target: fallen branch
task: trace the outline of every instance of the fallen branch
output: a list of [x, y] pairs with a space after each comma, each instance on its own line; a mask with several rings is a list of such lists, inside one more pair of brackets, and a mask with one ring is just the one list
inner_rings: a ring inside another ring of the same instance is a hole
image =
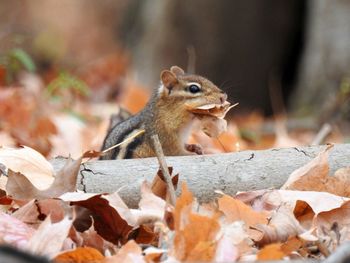
[[[180, 180], [186, 181], [190, 189], [200, 201], [206, 201], [213, 200], [216, 195], [213, 191], [220, 190], [229, 194], [234, 194], [238, 191], [242, 191], [280, 187], [287, 179], [291, 172], [305, 164], [316, 156], [325, 146], [314, 146], [310, 147], [275, 149], [260, 151], [246, 151], [234, 153], [196, 156], [166, 157], [166, 163], [174, 168], [174, 174], [180, 173]], [[159, 167], [157, 158], [147, 158], [145, 159], [119, 160], [105, 161], [95, 161], [84, 163], [81, 167], [78, 188], [87, 192], [113, 192], [119, 189], [119, 193], [129, 205], [135, 206], [139, 199], [139, 191], [141, 183], [145, 180], [151, 182]], [[337, 144], [330, 153], [330, 161], [331, 173], [340, 168], [350, 166], [350, 144]], [[56, 159], [52, 161], [56, 171], [64, 164], [63, 160]]]

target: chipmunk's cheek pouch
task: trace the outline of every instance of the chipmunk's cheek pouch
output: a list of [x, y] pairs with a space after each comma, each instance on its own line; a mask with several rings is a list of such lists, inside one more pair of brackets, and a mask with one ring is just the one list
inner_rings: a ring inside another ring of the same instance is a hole
[[227, 121], [224, 119], [226, 114], [231, 108], [235, 107], [238, 103], [232, 105], [228, 102], [226, 100], [223, 104], [219, 105], [213, 104], [209, 104], [205, 105], [195, 108], [190, 108], [189, 111], [195, 114], [200, 122], [200, 128], [204, 133], [213, 138], [217, 138], [221, 134], [227, 131]]

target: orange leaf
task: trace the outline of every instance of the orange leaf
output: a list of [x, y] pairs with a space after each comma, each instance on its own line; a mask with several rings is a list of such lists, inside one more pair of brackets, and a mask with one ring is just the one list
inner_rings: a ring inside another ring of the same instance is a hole
[[127, 263], [128, 262], [143, 262], [142, 259], [143, 259], [142, 254], [142, 250], [140, 246], [138, 246], [134, 240], [130, 240], [123, 246], [121, 248], [117, 253], [117, 254], [111, 257], [107, 257], [103, 262], [104, 263], [108, 263], [123, 262]]
[[175, 230], [180, 230], [181, 224], [181, 214], [185, 208], [190, 206], [193, 203], [194, 199], [192, 193], [190, 192], [189, 191], [185, 182], [183, 182], [182, 185], [182, 191], [181, 196], [177, 199], [175, 208], [174, 213], [174, 220]]
[[[178, 260], [201, 261], [207, 261], [212, 259], [215, 253], [216, 243], [213, 241], [216, 235], [220, 228], [220, 226], [215, 216], [212, 218], [195, 214], [190, 214], [186, 226], [181, 230], [176, 231], [174, 242], [174, 248], [176, 257]], [[204, 253], [204, 248], [208, 248], [208, 252]]]
[[223, 212], [228, 220], [231, 222], [241, 220], [245, 222], [247, 226], [254, 226], [257, 224], [267, 224], [268, 212], [255, 212], [252, 208], [245, 204], [241, 201], [233, 198], [227, 195], [225, 195], [218, 200], [219, 210]]
[[258, 252], [257, 257], [258, 260], [279, 260], [286, 256], [284, 252], [282, 250], [282, 245], [279, 243], [275, 243], [277, 244], [271, 244], [266, 246]]
[[81, 248], [76, 248], [75, 250], [71, 251], [65, 252], [55, 257], [54, 261], [58, 263], [71, 262], [94, 262], [99, 261], [104, 259], [104, 256], [97, 250], [93, 248], [89, 247], [85, 247]]
[[215, 254], [216, 245], [215, 238], [220, 228], [218, 221], [218, 214], [211, 217], [200, 215], [192, 212], [192, 204], [194, 200], [192, 193], [188, 190], [187, 186], [184, 182], [182, 185], [182, 194], [177, 200], [174, 212], [175, 233], [173, 250], [172, 252], [178, 260], [205, 261], [212, 260]]
[[302, 167], [296, 170], [290, 175], [288, 180], [282, 187], [281, 189], [309, 191], [328, 192], [336, 195], [343, 196], [349, 196], [350, 178], [350, 169], [342, 169], [338, 171], [335, 176], [329, 176], [329, 169], [328, 158], [329, 152], [333, 145], [328, 145], [318, 156]]
[[287, 255], [291, 254], [294, 251], [296, 251], [302, 246], [303, 242], [299, 239], [296, 237], [290, 237], [285, 243], [281, 245], [281, 250]]

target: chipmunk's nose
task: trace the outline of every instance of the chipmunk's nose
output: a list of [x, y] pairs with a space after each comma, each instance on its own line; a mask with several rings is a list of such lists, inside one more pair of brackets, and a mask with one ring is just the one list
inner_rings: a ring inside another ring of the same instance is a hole
[[221, 104], [225, 102], [227, 99], [227, 95], [228, 94], [225, 93], [221, 94], [220, 99]]

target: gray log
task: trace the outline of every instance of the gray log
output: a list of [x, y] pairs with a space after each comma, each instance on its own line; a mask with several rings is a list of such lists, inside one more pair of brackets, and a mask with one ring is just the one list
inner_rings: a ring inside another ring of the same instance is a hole
[[[174, 167], [174, 173], [180, 173], [180, 180], [186, 181], [190, 189], [201, 202], [213, 200], [216, 195], [214, 191], [219, 190], [229, 194], [234, 194], [238, 191], [242, 191], [280, 187], [287, 179], [291, 172], [305, 164], [317, 155], [326, 146], [274, 149], [259, 151], [244, 151], [235, 153], [195, 156], [171, 157], [166, 158], [168, 165]], [[139, 191], [141, 183], [145, 180], [151, 182], [159, 167], [156, 158], [148, 158], [144, 159], [121, 160], [103, 161], [95, 161], [84, 163], [81, 168], [78, 189], [88, 192], [113, 192], [118, 190], [123, 199], [131, 206], [135, 206], [139, 199]], [[330, 151], [330, 161], [331, 173], [342, 167], [350, 166], [350, 144], [338, 144]], [[56, 170], [63, 164], [62, 160], [52, 160]]]

